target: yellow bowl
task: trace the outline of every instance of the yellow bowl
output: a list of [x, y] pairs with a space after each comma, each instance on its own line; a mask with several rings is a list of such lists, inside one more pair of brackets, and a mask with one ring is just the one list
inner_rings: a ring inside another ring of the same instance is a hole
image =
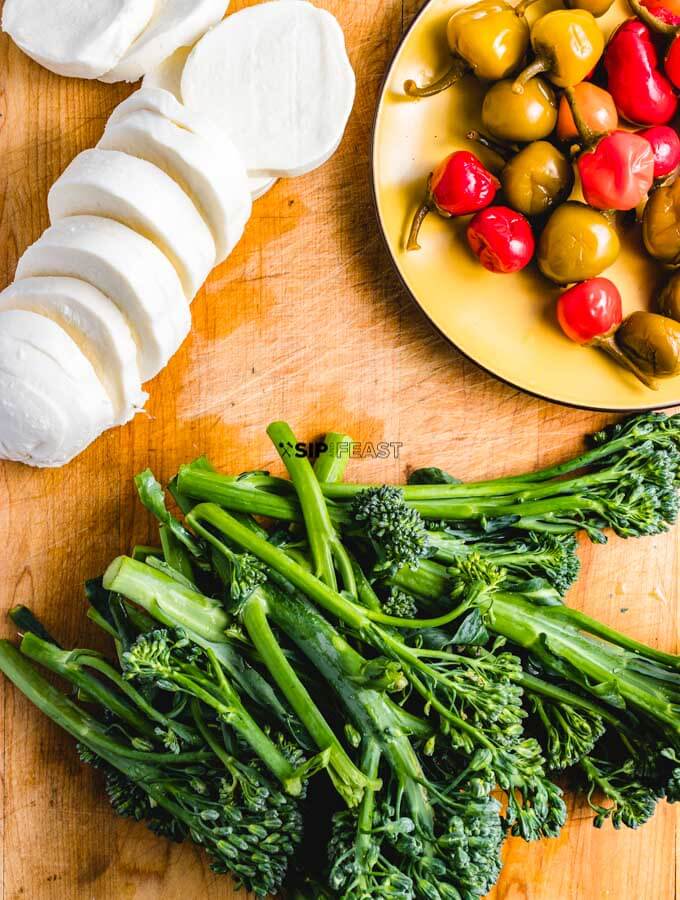
[[[471, 76], [437, 97], [413, 101], [404, 94], [403, 83], [409, 78], [425, 83], [446, 69], [450, 61], [446, 39], [446, 23], [453, 10], [468, 3], [457, 0], [431, 0], [423, 8], [398, 49], [386, 76], [376, 114], [373, 147], [373, 181], [379, 222], [390, 253], [405, 286], [437, 329], [468, 357], [495, 376], [527, 392], [568, 405], [598, 410], [625, 411], [663, 408], [680, 404], [680, 377], [661, 381], [659, 391], [650, 391], [597, 350], [577, 346], [563, 335], [556, 320], [555, 302], [560, 290], [542, 277], [534, 265], [515, 275], [495, 275], [485, 270], [469, 252], [465, 235], [468, 219], [445, 220], [432, 213], [423, 226], [420, 251], [408, 252], [404, 249], [411, 217], [423, 197], [427, 176], [442, 159], [457, 149], [470, 149], [490, 164], [493, 158], [465, 138], [466, 131], [480, 126], [479, 114], [485, 87]], [[664, 278], [662, 270], [643, 251], [639, 225], [632, 224], [621, 231], [623, 250], [617, 262], [605, 274], [618, 285], [624, 300], [624, 313], [650, 308], [655, 291]], [[621, 0], [599, 22], [607, 33], [631, 13]], [[545, 0], [535, 6], [546, 8]]]

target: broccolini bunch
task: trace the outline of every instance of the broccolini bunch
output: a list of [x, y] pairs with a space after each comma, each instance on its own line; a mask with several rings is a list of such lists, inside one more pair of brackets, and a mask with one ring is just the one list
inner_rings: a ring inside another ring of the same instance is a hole
[[[26, 609], [14, 610], [22, 645], [0, 644], [0, 667], [33, 702], [78, 740], [81, 759], [101, 769], [113, 808], [172, 840], [190, 839], [206, 848], [217, 872], [228, 872], [259, 896], [286, 889], [293, 898], [475, 900], [488, 892], [500, 874], [502, 845], [507, 833], [531, 840], [558, 835], [567, 812], [555, 775], [562, 773], [589, 798], [596, 825], [638, 827], [652, 815], [659, 800], [680, 798], [680, 659], [624, 636], [564, 605], [564, 596], [578, 575], [577, 532], [601, 543], [608, 526], [625, 537], [659, 533], [676, 521], [680, 478], [680, 418], [648, 414], [597, 434], [585, 455], [536, 473], [465, 485], [438, 469], [418, 470], [404, 486], [344, 484], [345, 460], [331, 451], [349, 440], [333, 433], [325, 442], [330, 449], [312, 466], [306, 458], [283, 456], [290, 481], [254, 471], [238, 477], [219, 475], [204, 458], [184, 467], [168, 487], [179, 513], [148, 470], [135, 479], [141, 500], [159, 521], [159, 546], [135, 548], [131, 556], [115, 559], [101, 580], [88, 584], [89, 617], [113, 639], [112, 662], [93, 651], [63, 651]], [[268, 431], [276, 448], [298, 444], [288, 425], [276, 422]], [[33, 662], [64, 678], [74, 691], [72, 699], [49, 685]], [[313, 833], [326, 834], [327, 860], [304, 848]]]

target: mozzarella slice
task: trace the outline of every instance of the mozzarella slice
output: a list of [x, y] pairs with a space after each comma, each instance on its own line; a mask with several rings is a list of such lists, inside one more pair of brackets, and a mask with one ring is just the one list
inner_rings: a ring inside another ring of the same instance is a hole
[[51, 319], [67, 333], [89, 361], [112, 402], [114, 424], [125, 424], [143, 407], [149, 396], [142, 391], [137, 359], [137, 349], [125, 319], [117, 307], [96, 288], [75, 278], [57, 277], [33, 277], [14, 282], [0, 294], [0, 310], [25, 310]]
[[114, 423], [111, 403], [92, 366], [71, 338], [51, 320], [31, 312], [13, 310], [0, 312], [0, 458], [40, 467], [60, 466], [66, 463], [83, 450], [103, 431]]
[[2, 18], [2, 28], [26, 54], [49, 70], [61, 75], [88, 78], [96, 78], [116, 66], [128, 49], [151, 21], [155, 5], [154, 0], [41, 0], [5, 0]]
[[[226, 164], [233, 165], [235, 153], [242, 160], [231, 139], [221, 127], [211, 118], [188, 108], [182, 103], [178, 93], [161, 86], [147, 85], [145, 80], [142, 88], [123, 101], [112, 113], [107, 127], [111, 126], [135, 111], [146, 110], [158, 113], [177, 125], [209, 140], [220, 146], [220, 151]], [[267, 176], [257, 176], [248, 171], [248, 185], [252, 200], [258, 199], [268, 192], [276, 183], [278, 179]]]
[[186, 62], [182, 75], [181, 90], [185, 105], [212, 117], [232, 138], [241, 152], [251, 174], [274, 176], [297, 176], [313, 170], [330, 158], [343, 135], [355, 98], [355, 77], [347, 55], [343, 32], [334, 16], [302, 0], [271, 0], [235, 13], [211, 30], [197, 43]]
[[191, 198], [211, 230], [216, 246], [218, 264], [226, 259], [240, 240], [252, 211], [252, 202], [245, 167], [233, 144], [225, 139], [220, 145], [180, 126], [155, 112], [139, 110], [108, 124], [98, 146], [105, 150], [118, 150], [152, 163], [176, 181]]
[[191, 325], [190, 309], [177, 273], [165, 255], [150, 241], [115, 220], [92, 216], [75, 216], [56, 222], [21, 256], [15, 276], [16, 280], [39, 276], [63, 276], [81, 279], [97, 288], [114, 302], [126, 318], [137, 345], [137, 359], [142, 383], [153, 378], [168, 362], [187, 336]]
[[123, 81], [134, 82], [158, 65], [180, 47], [193, 44], [210, 28], [223, 18], [229, 5], [229, 0], [159, 0], [155, 13], [143, 32], [127, 51], [119, 63], [100, 79], [108, 83]]
[[193, 46], [185, 46], [179, 48], [154, 68], [146, 73], [142, 81], [142, 89], [159, 88], [171, 93], [181, 102], [181, 80], [183, 68]]
[[[166, 91], [171, 94], [177, 101], [181, 103], [181, 76], [186, 61], [192, 49], [191, 47], [182, 47], [155, 69], [144, 77], [141, 90], [138, 94], [151, 89]], [[248, 173], [249, 188], [253, 202], [262, 197], [276, 184], [278, 179], [268, 176], [259, 176]], [[161, 109], [156, 107], [156, 111], [164, 114]], [[130, 100], [123, 102], [122, 107]], [[137, 107], [142, 108], [143, 104]]]
[[178, 273], [188, 300], [192, 300], [216, 263], [216, 247], [208, 227], [190, 199], [168, 175], [152, 164], [121, 152], [92, 149], [78, 155], [51, 188], [47, 200], [52, 223], [70, 216], [91, 215], [114, 219], [131, 228], [154, 242], [168, 257]]

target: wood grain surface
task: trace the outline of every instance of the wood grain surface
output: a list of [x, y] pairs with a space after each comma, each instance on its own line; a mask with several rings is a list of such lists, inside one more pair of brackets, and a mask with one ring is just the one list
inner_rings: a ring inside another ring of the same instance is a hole
[[[217, 270], [193, 305], [193, 334], [165, 371], [152, 383], [148, 414], [104, 436], [74, 463], [56, 472], [0, 464], [0, 607], [5, 635], [4, 611], [17, 602], [29, 604], [68, 646], [95, 638], [84, 616], [82, 580], [99, 574], [113, 557], [151, 536], [153, 526], [133, 495], [132, 475], [149, 464], [164, 480], [182, 463], [204, 452], [230, 472], [256, 467], [279, 468], [264, 432], [269, 420], [285, 417], [306, 440], [335, 427], [358, 439], [404, 442], [400, 460], [353, 462], [349, 477], [361, 480], [402, 478], [408, 465], [439, 464], [464, 478], [498, 475], [554, 461], [579, 448], [583, 435], [611, 418], [562, 408], [524, 396], [492, 379], [463, 359], [432, 331], [393, 275], [375, 225], [368, 174], [372, 117], [382, 76], [405, 27], [417, 10], [418, 0], [318, 0], [341, 20], [358, 77], [358, 98], [347, 136], [336, 157], [318, 173], [282, 183], [256, 205], [246, 236], [230, 260]], [[111, 813], [96, 774], [79, 765], [71, 741], [38, 714], [17, 692], [0, 680], [2, 750], [0, 879], [3, 900], [186, 900], [236, 897], [227, 880], [211, 875], [204, 857], [189, 846], [174, 847]], [[3, 37], [0, 43], [0, 274], [3, 286], [11, 280], [18, 257], [47, 224], [46, 198], [49, 187], [77, 152], [96, 143], [112, 110], [131, 88], [57, 78], [32, 63]], [[531, 845], [511, 840], [494, 900], [672, 900], [675, 896], [677, 815], [665, 806], [639, 833], [592, 829], [592, 815], [581, 799], [570, 797], [571, 821], [560, 839]], [[583, 576], [568, 602], [655, 646], [674, 651], [678, 640], [678, 530], [667, 536], [629, 543], [613, 540], [605, 547], [582, 546]]]

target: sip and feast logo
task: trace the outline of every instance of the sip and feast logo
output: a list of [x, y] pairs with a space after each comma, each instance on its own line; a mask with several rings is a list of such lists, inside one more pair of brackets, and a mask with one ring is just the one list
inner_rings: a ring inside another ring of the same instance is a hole
[[348, 440], [329, 443], [322, 441], [308, 443], [304, 442], [279, 442], [279, 448], [283, 458], [295, 457], [315, 460], [322, 455], [328, 454], [338, 459], [399, 459], [404, 442], [394, 442], [382, 441], [378, 443], [353, 441]]

